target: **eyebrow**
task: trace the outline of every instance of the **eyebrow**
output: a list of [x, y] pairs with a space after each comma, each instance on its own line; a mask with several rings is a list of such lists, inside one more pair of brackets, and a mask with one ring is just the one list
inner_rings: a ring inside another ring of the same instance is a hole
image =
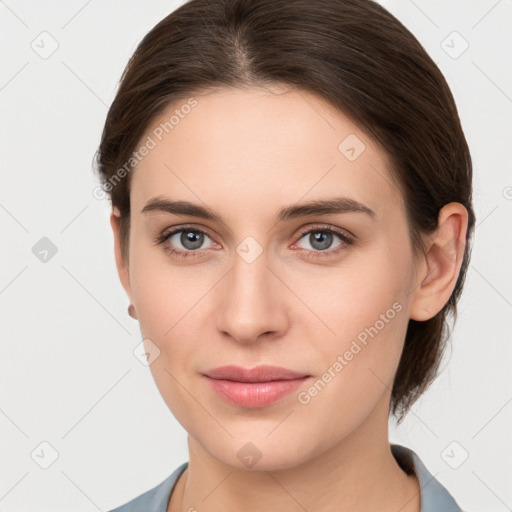
[[[376, 216], [375, 212], [367, 206], [353, 199], [346, 197], [335, 197], [326, 199], [311, 201], [306, 203], [290, 205], [279, 210], [276, 216], [276, 222], [281, 222], [287, 220], [315, 215], [339, 214], [344, 213], [361, 213], [366, 214], [374, 220]], [[150, 199], [142, 209], [141, 213], [155, 212], [160, 212], [179, 215], [185, 215], [214, 221], [226, 225], [226, 223], [220, 214], [215, 210], [211, 208], [186, 201], [174, 201], [161, 196], [157, 196]]]

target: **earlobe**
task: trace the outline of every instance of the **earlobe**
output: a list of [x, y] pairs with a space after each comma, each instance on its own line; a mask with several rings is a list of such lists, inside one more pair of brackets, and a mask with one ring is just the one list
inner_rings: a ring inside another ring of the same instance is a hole
[[410, 318], [419, 321], [425, 321], [435, 316], [447, 303], [455, 287], [459, 275], [466, 246], [466, 234], [468, 222], [468, 214], [466, 209], [462, 204], [453, 202], [446, 205], [440, 210], [437, 229], [433, 234], [426, 236], [426, 251], [421, 273], [418, 273], [418, 279], [412, 292], [413, 296], [410, 309]]
[[131, 302], [132, 299], [131, 294], [131, 289], [129, 271], [127, 264], [122, 253], [120, 230], [120, 213], [118, 208], [114, 207], [110, 216], [110, 221], [113, 233], [114, 241], [114, 246], [115, 260], [119, 278], [123, 287]]

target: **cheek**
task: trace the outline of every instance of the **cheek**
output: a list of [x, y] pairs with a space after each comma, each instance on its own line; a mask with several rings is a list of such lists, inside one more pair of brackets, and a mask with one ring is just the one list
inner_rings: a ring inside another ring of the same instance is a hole
[[[180, 267], [172, 264], [162, 247], [149, 246], [149, 242], [145, 242], [141, 241], [133, 244], [130, 256], [130, 280], [133, 299], [136, 304], [137, 314], [143, 337], [155, 336], [156, 340], [164, 340], [171, 334], [174, 327], [193, 305], [194, 300], [198, 301], [202, 291], [201, 280], [195, 279], [194, 266]], [[134, 235], [133, 240], [137, 239]]]
[[364, 293], [356, 287], [351, 295], [334, 294], [332, 302], [323, 310], [326, 321], [334, 331], [334, 335], [328, 332], [320, 336], [311, 329], [308, 339], [315, 344], [310, 358], [315, 364], [317, 379], [298, 397], [305, 423], [310, 417], [323, 424], [322, 431], [325, 440], [333, 440], [347, 435], [365, 421], [379, 403], [385, 407], [384, 395], [391, 392], [402, 349], [408, 320], [405, 307], [400, 300], [395, 300], [399, 294], [382, 293], [376, 288]]
[[132, 290], [133, 298], [137, 305], [137, 314], [142, 337], [149, 339], [159, 348], [159, 357], [149, 366], [160, 390], [166, 390], [166, 402], [174, 407], [179, 407], [185, 398], [179, 384], [196, 372], [202, 369], [197, 367], [198, 363], [208, 358], [207, 350], [212, 350], [211, 344], [205, 343], [205, 339], [213, 335], [212, 312], [216, 308], [211, 303], [211, 291], [219, 279], [218, 271], [197, 265], [179, 266], [173, 264], [153, 249], [136, 251], [132, 260], [133, 275]]
[[337, 267], [323, 268], [307, 273], [296, 270], [294, 275], [287, 278], [294, 283], [294, 291], [305, 303], [317, 319], [310, 315], [316, 329], [323, 324], [325, 328], [326, 340], [331, 339], [336, 346], [336, 339], [348, 340], [356, 337], [367, 328], [377, 323], [381, 327], [381, 314], [386, 324], [386, 331], [389, 331], [386, 320], [391, 319], [391, 323], [396, 323], [393, 319], [405, 316], [397, 314], [399, 309], [406, 310], [405, 302], [408, 294], [410, 261], [406, 254], [397, 254], [387, 248], [359, 254], [355, 254], [349, 261], [343, 262]]
[[137, 304], [137, 314], [142, 338], [150, 340], [159, 349], [159, 356], [150, 364], [150, 371], [164, 401], [179, 421], [186, 421], [192, 411], [200, 415], [194, 408], [197, 404], [186, 390], [191, 391], [189, 378], [198, 370], [194, 365], [194, 354], [203, 354], [205, 349], [204, 339], [208, 332], [200, 328], [200, 319], [206, 315], [204, 308], [207, 304], [207, 291], [215, 284], [214, 276], [195, 278], [194, 266], [174, 268], [169, 263], [162, 265], [156, 257], [153, 262], [142, 254], [133, 260], [133, 265], [135, 281], [132, 290], [134, 300]]
[[356, 397], [361, 403], [370, 402], [388, 387], [391, 387], [401, 354], [408, 322], [407, 308], [410, 262], [405, 254], [400, 256], [384, 250], [370, 258], [362, 258], [357, 265], [341, 267], [336, 270], [331, 268], [325, 279], [298, 280], [294, 291], [302, 297], [316, 317], [310, 316], [310, 325], [304, 322], [303, 327], [306, 331], [305, 339], [313, 343], [314, 358], [318, 363], [318, 374], [325, 374], [325, 381], [334, 382], [327, 385], [333, 394], [325, 393], [326, 400], [342, 401], [349, 408]]

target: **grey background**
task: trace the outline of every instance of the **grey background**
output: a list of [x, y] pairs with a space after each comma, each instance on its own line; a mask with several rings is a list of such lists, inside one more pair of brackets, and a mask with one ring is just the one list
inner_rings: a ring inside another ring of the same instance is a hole
[[[1, 336], [0, 353], [0, 511], [90, 511], [111, 509], [160, 482], [188, 457], [185, 433], [164, 404], [147, 368], [132, 353], [141, 340], [138, 324], [126, 314], [128, 302], [116, 274], [108, 202], [94, 198], [95, 181], [91, 166], [108, 107], [113, 98], [122, 70], [142, 37], [181, 2], [157, 1], [28, 1], [0, 0], [0, 37], [1, 174], [0, 203], [1, 246], [0, 285]], [[398, 429], [390, 423], [390, 439], [415, 449], [434, 476], [444, 484], [466, 511], [502, 512], [512, 509], [512, 381], [509, 369], [511, 358], [512, 281], [511, 262], [512, 178], [510, 159], [512, 99], [512, 0], [453, 1], [387, 0], [382, 3], [416, 35], [446, 76], [455, 97], [474, 161], [474, 197], [477, 222], [473, 255], [457, 323], [443, 365], [443, 372]], [[49, 251], [41, 262], [43, 248]]]

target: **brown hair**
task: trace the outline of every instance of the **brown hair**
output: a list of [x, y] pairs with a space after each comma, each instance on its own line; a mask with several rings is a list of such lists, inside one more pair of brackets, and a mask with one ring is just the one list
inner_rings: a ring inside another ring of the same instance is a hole
[[127, 262], [130, 219], [130, 178], [112, 181], [121, 166], [128, 162], [150, 122], [172, 103], [213, 88], [284, 84], [313, 93], [329, 102], [353, 120], [386, 151], [392, 163], [390, 171], [404, 198], [412, 245], [416, 253], [425, 249], [420, 234], [431, 234], [436, 229], [440, 208], [450, 202], [459, 202], [467, 208], [469, 219], [463, 262], [455, 288], [444, 308], [432, 318], [422, 322], [409, 320], [405, 343], [392, 389], [391, 410], [400, 423], [412, 405], [436, 377], [449, 333], [446, 319], [450, 312], [456, 320], [456, 305], [462, 290], [470, 255], [470, 240], [475, 220], [472, 204], [472, 166], [470, 154], [452, 94], [441, 72], [417, 40], [404, 25], [377, 3], [368, 0], [190, 0], [162, 20], [143, 38], [124, 70], [116, 96], [108, 112], [96, 159], [100, 179], [112, 202], [120, 211], [123, 252]]

